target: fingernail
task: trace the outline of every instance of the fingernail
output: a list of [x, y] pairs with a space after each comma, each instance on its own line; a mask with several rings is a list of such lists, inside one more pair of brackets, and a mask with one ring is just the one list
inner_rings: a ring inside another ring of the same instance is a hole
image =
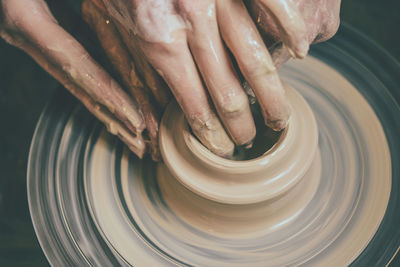
[[266, 125], [270, 128], [275, 131], [280, 131], [287, 127], [288, 121], [289, 120], [285, 120], [282, 119], [278, 120], [267, 120]]
[[253, 147], [253, 142], [254, 144], [253, 140], [249, 142], [243, 145], [242, 145], [245, 149], [249, 149]]
[[309, 43], [304, 39], [298, 43], [295, 44], [293, 50], [291, 47], [287, 46], [286, 48], [291, 56], [292, 58], [296, 58], [303, 59], [308, 53], [309, 47]]
[[309, 43], [304, 39], [302, 39], [302, 41], [296, 44], [296, 57], [301, 59], [305, 57], [307, 55], [309, 48]]

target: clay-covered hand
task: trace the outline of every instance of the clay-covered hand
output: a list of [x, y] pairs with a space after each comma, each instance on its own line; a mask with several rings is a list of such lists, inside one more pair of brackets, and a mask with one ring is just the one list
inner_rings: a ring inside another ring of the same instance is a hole
[[[250, 144], [255, 135], [255, 128], [247, 97], [243, 90], [231, 60], [230, 52], [239, 67], [241, 73], [253, 90], [261, 107], [266, 125], [276, 130], [282, 130], [286, 125], [290, 114], [283, 88], [276, 69], [291, 56], [301, 58], [307, 54], [310, 43], [327, 39], [335, 33], [339, 24], [339, 0], [268, 0], [248, 1], [245, 6], [244, 1], [232, 0], [103, 0], [107, 10], [115, 22], [120, 32], [124, 32], [124, 42], [140, 49], [148, 61], [166, 81], [180, 105], [194, 133], [211, 151], [222, 156], [229, 156], [233, 153], [234, 145]], [[272, 59], [264, 41], [274, 47]], [[264, 31], [264, 40], [257, 29], [256, 24]], [[248, 8], [256, 19], [254, 23], [249, 13]], [[284, 46], [276, 45], [283, 42]]]
[[[190, 0], [85, 0], [82, 7], [83, 16], [90, 26], [95, 30], [104, 49], [119, 74], [123, 85], [135, 96], [136, 104], [117, 84], [88, 54], [81, 45], [60, 27], [52, 16], [43, 0], [1, 0], [3, 18], [0, 27], [1, 36], [9, 42], [23, 49], [84, 103], [88, 109], [107, 125], [110, 132], [118, 135], [139, 156], [143, 155], [145, 147], [142, 131], [147, 127], [146, 135], [154, 159], [158, 159], [158, 131], [159, 115], [170, 98], [163, 80], [168, 84], [183, 110], [194, 133], [210, 150], [219, 155], [229, 157], [233, 152], [234, 144], [243, 145], [250, 143], [255, 134], [255, 128], [247, 100], [229, 56], [230, 51], [238, 65], [241, 73], [253, 89], [262, 109], [266, 124], [277, 131], [286, 126], [289, 115], [289, 108], [286, 102], [283, 88], [270, 55], [253, 21], [242, 1]], [[272, 40], [282, 40], [293, 56], [302, 57], [307, 53], [310, 33], [308, 25], [311, 6], [304, 4], [297, 5], [283, 0], [260, 1], [250, 7], [262, 26], [275, 25], [276, 29], [271, 28]], [[286, 53], [274, 53], [280, 59]], [[313, 25], [323, 24], [318, 20]]]
[[[243, 1], [228, 1], [206, 0], [199, 1], [185, 0], [103, 0], [107, 10], [115, 22], [120, 32], [125, 32], [125, 43], [137, 45], [144, 54], [147, 60], [167, 83], [181, 107], [194, 133], [210, 150], [219, 155], [228, 157], [233, 153], [234, 145], [245, 145], [251, 143], [256, 131], [247, 96], [242, 87], [230, 56], [232, 54], [239, 67], [241, 73], [253, 89], [261, 107], [266, 124], [277, 131], [286, 127], [290, 111], [281, 82], [270, 55]], [[290, 13], [284, 13], [286, 9], [272, 9], [272, 13], [283, 17], [291, 20]], [[269, 1], [275, 6], [281, 5], [280, 0]], [[307, 48], [301, 52], [307, 53]]]
[[256, 0], [254, 1], [248, 1], [247, 5], [253, 19], [256, 23], [263, 37], [264, 41], [271, 52], [275, 66], [279, 67], [292, 57], [303, 58], [307, 53], [309, 44], [325, 41], [332, 37], [337, 32], [340, 22], [339, 12], [341, 0], [280, 0], [276, 1], [266, 0]]
[[0, 36], [11, 44], [20, 48], [29, 54], [47, 71], [58, 80], [88, 108], [97, 118], [104, 122], [110, 132], [120, 137], [128, 146], [134, 152], [141, 158], [145, 152], [146, 146], [142, 133], [146, 126], [142, 112], [135, 102], [118, 84], [107, 72], [103, 70], [79, 43], [59, 25], [50, 12], [44, 0], [0, 0]]

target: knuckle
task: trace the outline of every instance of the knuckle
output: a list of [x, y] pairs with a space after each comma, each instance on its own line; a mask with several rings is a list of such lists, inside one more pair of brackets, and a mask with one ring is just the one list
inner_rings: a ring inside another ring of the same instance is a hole
[[328, 36], [327, 40], [328, 39], [334, 36], [338, 30], [339, 28], [340, 22], [340, 18], [338, 17], [336, 18], [335, 18], [327, 25], [325, 30], [326, 34]]
[[230, 117], [236, 117], [241, 115], [242, 114], [247, 110], [249, 105], [247, 96], [242, 92], [240, 93], [233, 93], [227, 94], [220, 96], [218, 101], [219, 109], [223, 116]]
[[149, 43], [168, 42], [172, 42], [176, 39], [181, 38], [182, 34], [185, 30], [186, 26], [184, 22], [177, 12], [177, 8], [174, 1], [166, 1], [153, 0], [149, 1], [140, 1], [140, 2], [133, 11], [133, 18], [128, 11], [124, 19], [122, 17], [122, 22], [130, 21], [129, 25], [133, 33]]
[[189, 123], [195, 132], [200, 132], [206, 129], [207, 130], [215, 130], [216, 126], [215, 125], [217, 120], [215, 115], [214, 113], [213, 115], [211, 111], [200, 111], [202, 112], [197, 111], [197, 112], [188, 111], [186, 112], [186, 116], [187, 118]]
[[247, 57], [242, 57], [238, 62], [240, 67], [247, 78], [255, 78], [272, 73], [276, 72], [276, 67], [275, 67], [271, 57], [268, 52], [268, 51], [260, 48], [256, 51], [256, 55], [252, 55]]
[[180, 43], [178, 42], [169, 43], [165, 42], [158, 42], [158, 43], [154, 45], [155, 50], [160, 53], [172, 57], [177, 57], [181, 53], [182, 49], [184, 49]]
[[1, 27], [1, 24], [0, 26], [0, 37], [2, 38], [8, 43], [17, 47], [21, 47], [26, 42], [25, 38], [24, 38], [19, 34], [17, 32], [9, 31]]
[[339, 28], [340, 24], [340, 19], [339, 14], [331, 14], [328, 16], [326, 16], [326, 20], [323, 24], [322, 28], [316, 39], [319, 42], [325, 41], [331, 38], [335, 35]]
[[337, 22], [331, 23], [323, 27], [323, 28], [317, 36], [314, 42], [323, 42], [328, 40], [334, 36], [338, 30], [340, 24], [338, 20]]
[[247, 66], [247, 68], [248, 78], [251, 80], [258, 80], [259, 78], [267, 76], [272, 74], [276, 72], [276, 68], [273, 65], [269, 64], [254, 64]]
[[210, 0], [198, 0], [192, 1], [194, 0], [181, 0], [179, 1], [178, 2], [178, 8], [181, 13], [185, 16], [187, 20], [192, 21], [194, 21], [200, 19], [202, 20], [207, 17], [211, 14], [215, 14], [215, 5], [214, 1]]

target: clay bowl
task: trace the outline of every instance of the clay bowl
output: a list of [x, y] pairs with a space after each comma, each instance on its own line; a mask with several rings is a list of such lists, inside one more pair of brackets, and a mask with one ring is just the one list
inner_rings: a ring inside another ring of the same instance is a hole
[[[261, 146], [269, 140], [261, 140], [261, 144], [255, 143], [256, 149], [267, 150], [255, 159], [249, 159], [244, 155], [242, 160], [230, 160], [215, 155], [208, 150], [192, 135], [182, 112], [175, 102], [171, 103], [164, 114], [160, 129], [160, 148], [164, 161], [172, 175], [190, 190], [208, 199], [222, 203], [233, 204], [250, 204], [277, 198], [291, 189], [305, 176], [309, 176], [317, 170], [309, 170], [315, 159], [318, 141], [318, 128], [312, 110], [302, 96], [291, 87], [286, 85], [286, 93], [292, 108], [292, 115], [289, 122], [289, 127], [283, 131], [270, 149]], [[269, 139], [265, 135], [256, 139]], [[313, 168], [321, 168], [315, 162]], [[259, 129], [258, 134], [263, 135], [263, 131]]]

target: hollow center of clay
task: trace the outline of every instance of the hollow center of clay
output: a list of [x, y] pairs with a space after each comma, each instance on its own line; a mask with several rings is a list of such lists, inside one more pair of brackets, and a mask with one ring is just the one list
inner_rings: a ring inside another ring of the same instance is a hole
[[[279, 139], [283, 137], [284, 130], [277, 132], [266, 126], [265, 127], [264, 121], [262, 115], [258, 112], [253, 113], [256, 126], [256, 135], [250, 148], [242, 147], [236, 147], [233, 157], [229, 160], [238, 161], [245, 161], [255, 159], [260, 157], [266, 153], [277, 143]], [[189, 126], [188, 125], [189, 131], [193, 138], [197, 140], [200, 146], [204, 147], [206, 149], [200, 142], [196, 136], [194, 135]]]
[[239, 147], [236, 148], [232, 160], [241, 161], [245, 160], [249, 160], [257, 158], [261, 156], [270, 150], [278, 141], [281, 138], [283, 131], [278, 132], [274, 131], [270, 128], [265, 126], [264, 121], [262, 117], [259, 113], [255, 113], [254, 118], [256, 126], [256, 136], [254, 140], [251, 148]]

